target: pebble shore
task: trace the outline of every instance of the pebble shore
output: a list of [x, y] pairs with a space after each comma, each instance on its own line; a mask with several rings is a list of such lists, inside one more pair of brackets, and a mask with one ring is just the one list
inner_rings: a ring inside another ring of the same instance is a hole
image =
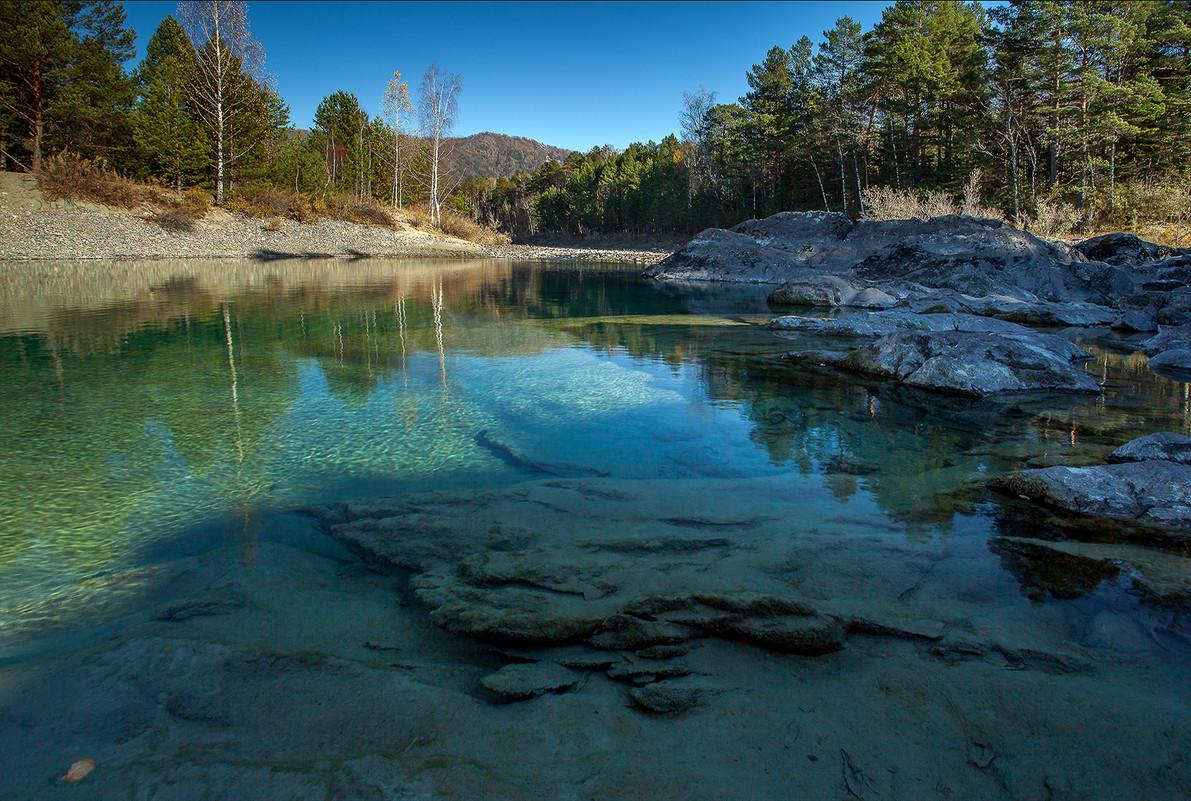
[[5, 208], [0, 202], [0, 260], [26, 260], [244, 258], [264, 260], [341, 257], [419, 257], [529, 259], [655, 263], [671, 255], [667, 250], [636, 250], [516, 245], [482, 246], [451, 237], [426, 232], [401, 223], [394, 229], [330, 220], [307, 224], [285, 220], [279, 231], [266, 230], [266, 220], [235, 215], [216, 209], [191, 232], [169, 231], [135, 213], [99, 209], [82, 204], [45, 204], [40, 208]]

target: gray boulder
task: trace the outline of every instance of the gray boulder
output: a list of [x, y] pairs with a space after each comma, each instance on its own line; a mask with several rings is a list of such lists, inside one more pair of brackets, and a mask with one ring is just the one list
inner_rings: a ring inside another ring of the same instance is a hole
[[800, 213], [792, 212], [781, 212], [764, 219], [751, 219], [732, 227], [730, 231], [748, 236], [762, 246], [786, 251], [800, 261], [809, 261], [839, 245], [854, 228], [854, 223], [846, 216], [839, 213], [813, 211]]
[[1191, 323], [1179, 326], [1160, 329], [1158, 334], [1142, 343], [1142, 349], [1148, 355], [1153, 356], [1165, 351], [1191, 348]]
[[1191, 524], [1191, 465], [1159, 459], [1077, 468], [1059, 466], [1025, 471], [994, 478], [989, 485], [993, 489], [1079, 514], [1180, 529], [1176, 536], [1191, 542], [1187, 529]]
[[1136, 266], [1158, 261], [1180, 253], [1177, 249], [1162, 245], [1147, 242], [1132, 234], [1118, 232], [1095, 236], [1072, 246], [1090, 260], [1099, 261], [1118, 266]]
[[1170, 379], [1186, 383], [1191, 381], [1191, 349], [1182, 348], [1163, 351], [1149, 359], [1148, 365], [1155, 373]]
[[1159, 326], [1156, 315], [1152, 312], [1135, 309], [1126, 312], [1112, 324], [1112, 328], [1123, 331], [1150, 332], [1155, 332], [1159, 330]]
[[763, 245], [746, 234], [712, 228], [704, 230], [666, 260], [647, 269], [645, 275], [650, 276], [715, 281], [754, 283], [781, 283], [803, 276], [807, 267], [798, 263], [791, 253]]
[[1160, 432], [1136, 439], [1114, 450], [1106, 459], [1110, 462], [1136, 462], [1157, 459], [1191, 465], [1191, 437], [1171, 432]]
[[[787, 358], [895, 380], [916, 388], [981, 397], [1009, 392], [1100, 392], [1100, 387], [1090, 375], [1072, 364], [1072, 350], [1083, 352], [1064, 340], [1032, 334], [1024, 335], [954, 331], [901, 331], [884, 336], [872, 343], [844, 355], [818, 352], [787, 354]], [[1065, 347], [1057, 347], [1054, 340], [1065, 343]]]

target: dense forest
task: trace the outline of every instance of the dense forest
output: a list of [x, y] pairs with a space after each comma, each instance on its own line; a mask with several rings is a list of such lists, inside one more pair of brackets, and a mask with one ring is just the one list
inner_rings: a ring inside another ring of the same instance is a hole
[[602, 147], [512, 178], [461, 186], [480, 218], [519, 233], [537, 227], [577, 232], [640, 230], [685, 232], [788, 210], [826, 209], [856, 216], [887, 213], [891, 196], [917, 195], [926, 207], [979, 211], [1042, 228], [1136, 225], [1138, 216], [1186, 221], [1191, 215], [1191, 1], [1094, 0], [1080, 3], [1016, 0], [987, 11], [979, 4], [928, 0], [896, 0], [870, 32], [845, 16], [816, 43], [805, 36], [788, 48], [775, 46], [745, 74], [750, 91], [735, 103], [723, 104], [702, 88], [685, 94], [680, 137], [633, 145], [621, 153]]
[[98, 161], [138, 180], [154, 179], [179, 189], [198, 185], [224, 203], [267, 190], [322, 197], [333, 195], [402, 206], [450, 208], [515, 235], [535, 233], [688, 232], [785, 210], [828, 209], [857, 217], [888, 212], [891, 198], [910, 197], [945, 210], [950, 202], [1038, 227], [1061, 218], [1081, 228], [1191, 217], [1191, 0], [1103, 0], [1081, 3], [1017, 0], [985, 10], [979, 3], [896, 0], [871, 31], [844, 16], [815, 43], [805, 36], [789, 47], [775, 46], [745, 73], [750, 91], [731, 104], [700, 87], [685, 94], [675, 134], [619, 151], [606, 145], [494, 179], [450, 170], [450, 142], [462, 80], [431, 65], [415, 99], [399, 73], [378, 91], [383, 114], [370, 117], [355, 95], [340, 90], [322, 100], [311, 131], [296, 131], [264, 68], [264, 47], [249, 34], [247, 4], [222, 0], [183, 3], [151, 36], [142, 62], [131, 67], [134, 39], [118, 1], [20, 0], [0, 4], [0, 158], [5, 169], [40, 170], [65, 154]]

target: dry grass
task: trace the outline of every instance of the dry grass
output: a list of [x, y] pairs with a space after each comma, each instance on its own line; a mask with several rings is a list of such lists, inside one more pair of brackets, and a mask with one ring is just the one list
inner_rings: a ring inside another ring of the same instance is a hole
[[190, 208], [184, 206], [163, 211], [147, 219], [167, 230], [185, 233], [192, 233], [196, 228], [196, 216]]
[[488, 246], [509, 244], [510, 238], [504, 234], [477, 224], [469, 218], [455, 213], [443, 210], [440, 229], [444, 233], [480, 245]]
[[483, 246], [510, 244], [511, 240], [507, 235], [476, 223], [468, 217], [449, 210], [443, 209], [441, 217], [441, 225], [436, 228], [432, 223], [428, 206], [423, 203], [414, 206], [403, 208], [402, 212], [408, 225], [413, 228], [426, 231], [435, 231]]
[[970, 175], [960, 195], [956, 198], [941, 191], [916, 192], [912, 190], [900, 190], [885, 186], [869, 187], [862, 192], [862, 198], [865, 208], [865, 218], [876, 220], [900, 220], [917, 218], [925, 221], [938, 217], [953, 215], [965, 215], [984, 218], [1002, 219], [999, 213], [982, 205], [979, 201], [984, 177], [978, 169]]
[[67, 150], [46, 159], [43, 163], [39, 179], [43, 194], [50, 200], [64, 199], [81, 200], [120, 208], [133, 209], [147, 203], [170, 205], [171, 199], [166, 190], [160, 187], [139, 184], [121, 176], [101, 159], [86, 159]]

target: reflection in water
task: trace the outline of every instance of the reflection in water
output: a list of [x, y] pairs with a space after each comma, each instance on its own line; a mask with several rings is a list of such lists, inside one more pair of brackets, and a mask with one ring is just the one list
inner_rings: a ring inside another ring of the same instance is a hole
[[632, 268], [559, 267], [503, 262], [322, 262], [253, 264], [235, 262], [9, 266], [0, 280], [0, 399], [4, 410], [0, 441], [0, 603], [11, 603], [133, 560], [141, 548], [203, 521], [227, 521], [251, 560], [262, 513], [363, 494], [431, 487], [498, 485], [524, 480], [520, 464], [567, 464], [619, 478], [736, 478], [791, 472], [819, 477], [839, 506], [840, 520], [879, 513], [901, 535], [924, 541], [991, 528], [992, 513], [980, 488], [988, 476], [1027, 465], [1092, 461], [1140, 433], [1188, 429], [1188, 386], [1154, 376], [1143, 359], [1087, 343], [1106, 394], [1096, 399], [1047, 398], [1028, 404], [948, 399], [850, 377], [794, 368], [777, 358], [789, 344], [751, 323], [764, 319], [764, 288], [680, 286], [643, 282]]

